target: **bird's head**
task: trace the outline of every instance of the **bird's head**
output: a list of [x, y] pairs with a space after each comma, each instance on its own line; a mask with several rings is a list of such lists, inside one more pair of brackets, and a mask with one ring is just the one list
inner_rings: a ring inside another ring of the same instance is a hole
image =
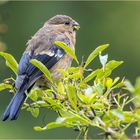
[[65, 15], [57, 15], [49, 19], [46, 23], [47, 25], [54, 26], [57, 28], [61, 28], [67, 30], [71, 30], [76, 31], [80, 29], [80, 27], [79, 23], [74, 20], [70, 17]]

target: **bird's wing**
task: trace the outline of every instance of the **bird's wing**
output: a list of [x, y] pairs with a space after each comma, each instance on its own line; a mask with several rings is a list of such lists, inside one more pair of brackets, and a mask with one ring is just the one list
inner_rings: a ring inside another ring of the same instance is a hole
[[[55, 45], [54, 44], [55, 41], [61, 41], [69, 45], [70, 43], [69, 39], [64, 36], [60, 38], [62, 39], [55, 37], [57, 38], [53, 39], [52, 38], [52, 42], [43, 42], [38, 46], [37, 47], [38, 43], [36, 43], [32, 46], [31, 47], [30, 51], [25, 51], [20, 61], [18, 69], [18, 75], [17, 77], [15, 87], [16, 85], [17, 90], [25, 90], [25, 91], [29, 89], [34, 83], [42, 74], [42, 72], [40, 70], [30, 63], [30, 60], [33, 59], [37, 59], [37, 60], [42, 62], [48, 69], [52, 68], [65, 54], [65, 51], [59, 47]], [[41, 51], [37, 51], [40, 49], [41, 49]], [[54, 38], [54, 36], [52, 37]], [[49, 43], [49, 47], [48, 45]]]

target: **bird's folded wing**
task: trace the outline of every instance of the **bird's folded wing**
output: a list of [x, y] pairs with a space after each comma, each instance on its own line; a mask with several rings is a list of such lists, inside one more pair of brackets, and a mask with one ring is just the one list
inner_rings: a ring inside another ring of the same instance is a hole
[[45, 52], [41, 54], [32, 54], [32, 55], [26, 52], [25, 51], [20, 61], [18, 71], [18, 76], [16, 80], [16, 84], [15, 85], [18, 90], [20, 89], [25, 90], [26, 90], [32, 86], [37, 79], [42, 75], [42, 72], [36, 67], [30, 63], [31, 58], [32, 59], [36, 59], [41, 62], [49, 69], [53, 67], [65, 54], [65, 51], [59, 47], [55, 45], [52, 45], [54, 46], [50, 48], [50, 49]]

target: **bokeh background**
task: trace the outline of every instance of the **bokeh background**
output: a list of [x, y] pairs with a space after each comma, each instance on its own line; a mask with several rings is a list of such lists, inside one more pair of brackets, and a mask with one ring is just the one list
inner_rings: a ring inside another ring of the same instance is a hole
[[[114, 71], [114, 75], [127, 78], [134, 82], [136, 77], [140, 75], [140, 2], [115, 2], [111, 2], [81, 1], [75, 2], [77, 1], [56, 1], [37, 1], [33, 2], [4, 1], [0, 1], [0, 50], [4, 50], [9, 53], [10, 53], [15, 57], [18, 62], [26, 46], [25, 45], [26, 43], [31, 37], [44, 23], [47, 19], [57, 14], [65, 14], [70, 16], [80, 23], [81, 28], [78, 32], [77, 36], [76, 53], [80, 61], [83, 55], [85, 59], [93, 49], [102, 44], [110, 43], [110, 46], [106, 52], [109, 54], [109, 59], [122, 60], [125, 62], [121, 67]], [[14, 138], [12, 139], [21, 138], [33, 138], [31, 139], [48, 138], [71, 139], [76, 137], [78, 133], [70, 129], [62, 128], [47, 131], [43, 132], [35, 132], [32, 127], [36, 125], [44, 126], [47, 122], [55, 120], [56, 116], [54, 113], [49, 110], [42, 110], [40, 115], [37, 119], [33, 118], [30, 114], [23, 110], [18, 120], [13, 122], [8, 121], [4, 122], [0, 121], [0, 139], [9, 138]], [[0, 56], [0, 82], [2, 82], [4, 78], [10, 77], [15, 75], [5, 66], [5, 61]], [[0, 116], [9, 102], [12, 95], [8, 95], [8, 91], [0, 92]], [[95, 63], [90, 67], [95, 68], [100, 65], [98, 58]], [[92, 138], [96, 137], [95, 130], [89, 132]], [[129, 135], [131, 135], [132, 130], [130, 129]]]

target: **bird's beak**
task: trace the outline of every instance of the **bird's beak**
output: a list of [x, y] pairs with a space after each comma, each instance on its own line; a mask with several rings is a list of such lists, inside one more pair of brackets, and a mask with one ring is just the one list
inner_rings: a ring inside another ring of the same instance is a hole
[[75, 29], [76, 31], [80, 29], [80, 24], [76, 22], [74, 22], [72, 26], [74, 31]]

